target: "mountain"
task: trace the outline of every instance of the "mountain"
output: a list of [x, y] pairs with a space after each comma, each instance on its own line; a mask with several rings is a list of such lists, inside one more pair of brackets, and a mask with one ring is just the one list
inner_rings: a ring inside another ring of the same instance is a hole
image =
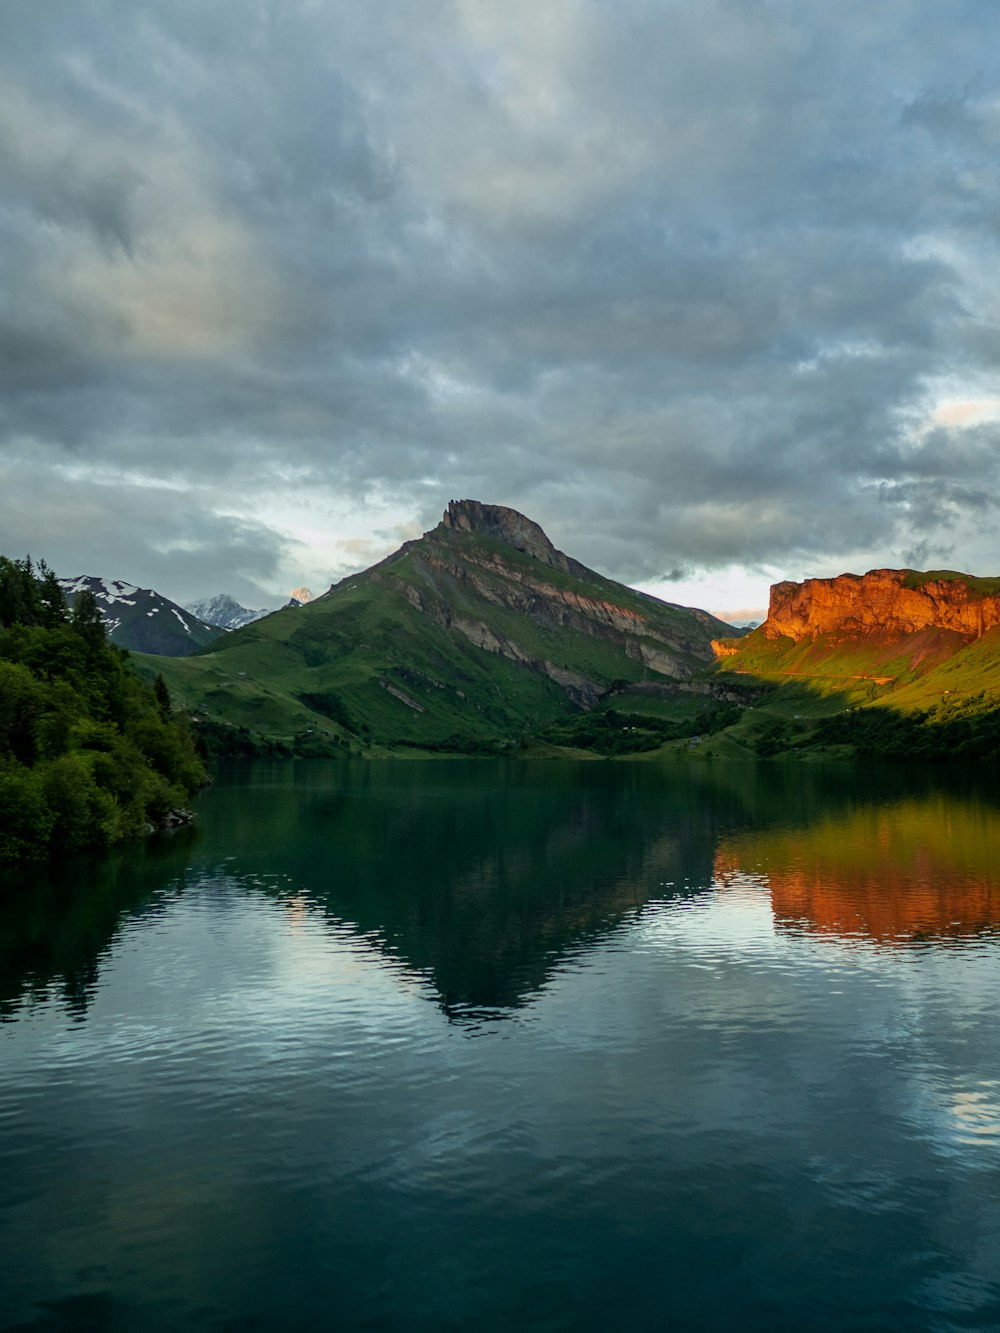
[[505, 752], [522, 738], [569, 720], [609, 697], [630, 708], [637, 697], [654, 701], [657, 690], [691, 699], [688, 683], [703, 705], [712, 688], [699, 679], [714, 663], [712, 640], [737, 631], [703, 611], [674, 605], [611, 581], [556, 549], [538, 525], [512, 509], [463, 499], [451, 502], [437, 527], [364, 572], [344, 579], [308, 604], [282, 610], [230, 634], [202, 654], [164, 668], [173, 694], [209, 725], [237, 727], [287, 743], [312, 733], [316, 740], [385, 752], [406, 749]]
[[244, 607], [228, 594], [223, 593], [188, 605], [186, 609], [205, 625], [224, 630], [239, 628], [272, 613], [270, 608], [252, 610]]
[[218, 637], [220, 630], [206, 623], [155, 591], [141, 588], [119, 580], [109, 580], [92, 576], [59, 579], [59, 583], [71, 607], [78, 593], [86, 589], [95, 594], [110, 641], [131, 651], [180, 657], [192, 654]]
[[764, 704], [730, 733], [757, 754], [843, 746], [863, 755], [887, 757], [1000, 757], [1000, 580], [954, 572], [877, 569], [866, 574], [773, 585], [767, 621], [744, 638], [718, 640], [719, 678], [748, 677], [769, 688]]

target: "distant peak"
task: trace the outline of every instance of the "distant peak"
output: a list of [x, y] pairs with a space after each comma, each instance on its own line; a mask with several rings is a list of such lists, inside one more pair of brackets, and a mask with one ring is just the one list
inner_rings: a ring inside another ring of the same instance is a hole
[[313, 595], [310, 589], [304, 586], [300, 586], [291, 590], [289, 594], [290, 599], [299, 604], [305, 604], [309, 602], [313, 599]]
[[561, 552], [556, 549], [540, 526], [517, 511], [503, 506], [480, 503], [475, 499], [451, 500], [441, 520], [441, 527], [455, 531], [484, 535], [500, 541], [553, 567], [568, 570], [572, 562]]

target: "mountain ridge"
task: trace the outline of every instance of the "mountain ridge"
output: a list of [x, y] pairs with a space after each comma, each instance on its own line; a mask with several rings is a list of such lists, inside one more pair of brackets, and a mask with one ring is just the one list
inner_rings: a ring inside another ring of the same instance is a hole
[[452, 501], [437, 526], [368, 569], [342, 579], [309, 604], [236, 629], [170, 676], [171, 689], [209, 721], [241, 726], [265, 735], [320, 734], [333, 741], [389, 747], [509, 747], [522, 736], [594, 705], [610, 691], [635, 683], [657, 682], [677, 690], [712, 664], [711, 638], [736, 630], [701, 610], [680, 607], [618, 584], [558, 551], [537, 524], [516, 511], [471, 500]]
[[154, 590], [142, 588], [122, 580], [109, 580], [99, 576], [84, 575], [57, 579], [71, 607], [80, 591], [90, 591], [96, 599], [109, 639], [118, 646], [132, 651], [170, 656], [186, 656], [196, 652], [218, 637], [221, 631]]
[[274, 608], [252, 609], [245, 607], [228, 594], [221, 593], [187, 605], [186, 609], [204, 624], [223, 630], [239, 628], [271, 613]]
[[714, 643], [718, 680], [741, 678], [760, 687], [767, 702], [732, 730], [730, 738], [758, 753], [855, 754], [871, 758], [1000, 759], [1000, 580], [955, 572], [877, 569], [864, 574], [773, 585], [768, 619], [743, 639], [722, 638]]

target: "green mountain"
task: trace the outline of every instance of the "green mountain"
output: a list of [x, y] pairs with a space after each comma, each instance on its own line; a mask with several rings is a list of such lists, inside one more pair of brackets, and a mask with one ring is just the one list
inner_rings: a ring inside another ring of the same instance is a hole
[[506, 753], [521, 741], [614, 699], [630, 710], [640, 698], [654, 715], [664, 698], [689, 711], [712, 692], [699, 679], [714, 660], [712, 640], [736, 631], [704, 611], [675, 606], [607, 579], [557, 550], [537, 524], [511, 509], [464, 500], [451, 502], [439, 525], [368, 570], [346, 578], [308, 605], [283, 610], [232, 633], [184, 661], [147, 658], [147, 670], [163, 671], [176, 702], [190, 709], [214, 747], [236, 751], [244, 741], [267, 738], [300, 752], [336, 752], [343, 746], [375, 753], [407, 750]]

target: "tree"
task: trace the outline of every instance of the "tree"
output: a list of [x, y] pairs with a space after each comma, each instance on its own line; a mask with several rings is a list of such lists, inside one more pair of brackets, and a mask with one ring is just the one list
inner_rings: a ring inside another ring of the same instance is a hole
[[72, 627], [93, 651], [97, 651], [105, 645], [106, 633], [98, 602], [93, 593], [85, 589], [78, 593], [75, 600], [71, 620]]
[[153, 688], [155, 697], [162, 717], [167, 720], [171, 717], [172, 703], [168, 687], [161, 673], [158, 673], [155, 679]]
[[38, 565], [39, 576], [37, 585], [42, 624], [47, 628], [54, 628], [66, 622], [68, 618], [68, 610], [65, 595], [57, 577], [43, 560]]

